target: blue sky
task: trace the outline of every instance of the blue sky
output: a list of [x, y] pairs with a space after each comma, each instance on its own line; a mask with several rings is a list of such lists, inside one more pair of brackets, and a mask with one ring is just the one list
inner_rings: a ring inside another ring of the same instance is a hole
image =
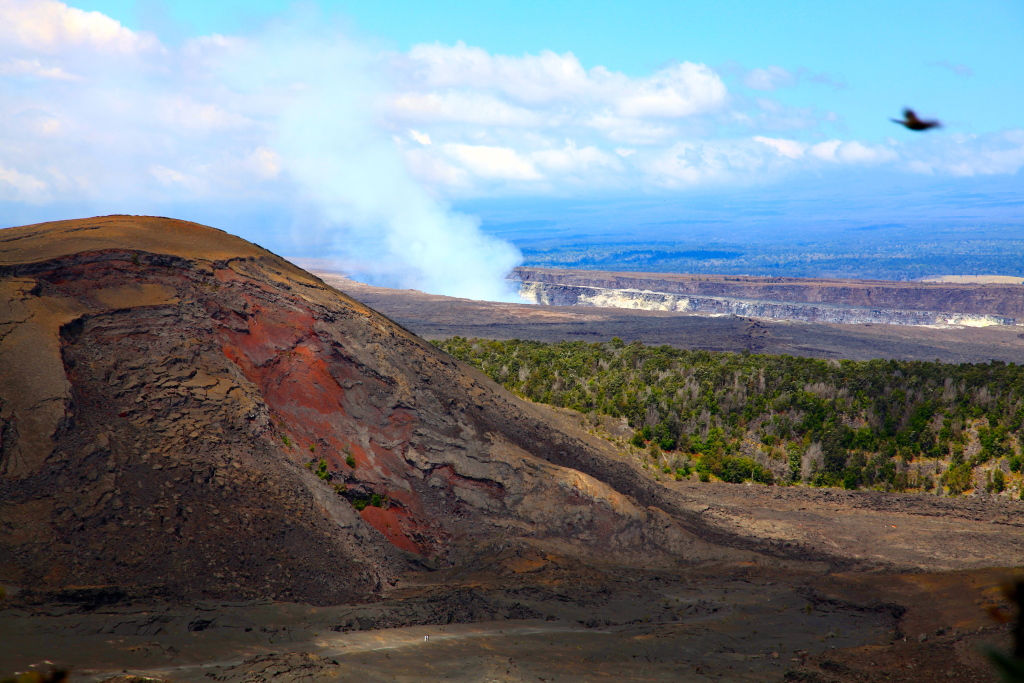
[[[655, 239], [636, 226], [713, 211], [717, 220], [734, 220], [751, 238], [784, 237], [787, 227], [877, 222], [880, 211], [903, 222], [1014, 222], [1024, 185], [1024, 5], [1017, 0], [968, 2], [575, 2], [209, 2], [0, 0], [0, 226], [88, 214], [120, 212], [156, 213], [212, 223], [288, 254], [321, 256], [383, 281], [443, 292], [495, 296], [469, 283], [496, 277], [518, 258], [513, 247], [486, 234], [503, 223], [546, 220], [575, 231]], [[943, 129], [912, 133], [888, 121], [905, 105], [943, 121]], [[774, 206], [771, 220], [748, 221], [766, 201]]]
[[[474, 3], [462, 0], [418, 1], [318, 2], [323, 13], [347, 20], [356, 32], [386, 47], [404, 51], [419, 43], [469, 44], [496, 54], [518, 55], [546, 50], [572, 53], [587, 67], [599, 65], [639, 77], [675, 60], [701, 62], [720, 69], [780, 66], [790, 71], [807, 70], [844, 86], [804, 84], [780, 95], [788, 104], [838, 111], [848, 134], [875, 139], [895, 133], [887, 118], [907, 104], [943, 117], [956, 130], [976, 133], [1024, 125], [1024, 4], [1017, 0], [931, 1], [823, 3], [807, 1], [749, 0], [738, 3], [661, 1], [558, 0]], [[72, 3], [107, 13], [130, 27], [154, 29], [177, 37], [217, 33], [243, 33], [260, 23], [284, 16], [301, 4], [279, 0], [157, 3], [130, 0]]]

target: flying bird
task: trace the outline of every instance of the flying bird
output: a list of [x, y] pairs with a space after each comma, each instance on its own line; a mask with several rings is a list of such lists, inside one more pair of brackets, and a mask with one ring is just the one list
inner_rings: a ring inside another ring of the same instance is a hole
[[917, 131], [923, 131], [932, 128], [941, 127], [941, 123], [936, 120], [923, 120], [919, 119], [915, 112], [908, 108], [903, 109], [904, 119], [890, 119], [891, 121], [904, 126], [910, 130]]

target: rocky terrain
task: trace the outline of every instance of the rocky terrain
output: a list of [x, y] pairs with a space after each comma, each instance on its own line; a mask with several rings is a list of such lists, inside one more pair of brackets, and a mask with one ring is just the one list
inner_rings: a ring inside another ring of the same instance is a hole
[[768, 277], [624, 273], [547, 269], [521, 267], [512, 272], [511, 281], [517, 283], [521, 296], [538, 304], [568, 306], [591, 306], [730, 315], [824, 323], [914, 325], [955, 325], [977, 327], [1024, 324], [1024, 287], [1016, 284], [903, 282], [811, 279]]
[[0, 230], [0, 653], [0, 669], [12, 672], [46, 660], [70, 667], [76, 680], [106, 680], [119, 673], [185, 681], [606, 680], [910, 680], [995, 680], [975, 650], [983, 640], [1005, 645], [1009, 633], [984, 611], [1001, 604], [999, 585], [1024, 554], [1020, 502], [976, 502], [967, 508], [909, 496], [884, 500], [855, 494], [654, 482], [606, 441], [586, 432], [578, 415], [524, 402], [381, 314], [269, 252], [212, 228], [160, 218], [113, 216]]
[[600, 440], [559, 430], [533, 408], [383, 317], [281, 259], [239, 239], [202, 226], [160, 219], [112, 217], [4, 230], [0, 237], [4, 295], [0, 357], [0, 414], [3, 420], [0, 466], [0, 581], [39, 591], [93, 583], [186, 598], [287, 598], [322, 604], [367, 596], [415, 565], [450, 564], [489, 545], [556, 543], [581, 556], [631, 558], [641, 547], [653, 562], [684, 554], [698, 541], [664, 513], [647, 510], [665, 497], [626, 462], [608, 457]]

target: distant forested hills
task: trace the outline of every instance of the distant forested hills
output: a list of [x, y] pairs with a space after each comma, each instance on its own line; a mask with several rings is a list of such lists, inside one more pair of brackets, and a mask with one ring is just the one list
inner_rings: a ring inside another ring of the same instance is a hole
[[1021, 497], [1021, 439], [1024, 426], [1024, 366], [999, 362], [955, 365], [911, 360], [833, 361], [808, 358], [682, 350], [666, 346], [650, 347], [615, 339], [608, 343], [500, 341], [456, 337], [435, 344], [454, 356], [477, 367], [516, 394], [531, 400], [591, 414], [625, 418], [634, 433], [627, 448], [644, 450], [647, 466], [662, 475], [738, 481], [925, 492], [954, 495], [976, 492], [1015, 498]]

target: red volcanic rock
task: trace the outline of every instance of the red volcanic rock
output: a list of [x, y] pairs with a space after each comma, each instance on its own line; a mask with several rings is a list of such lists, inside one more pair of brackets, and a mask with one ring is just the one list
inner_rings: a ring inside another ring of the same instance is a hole
[[114, 216], [0, 230], [0, 582], [40, 589], [109, 584], [174, 599], [271, 597], [327, 604], [366, 596], [412, 567], [459, 563], [488, 549], [524, 544], [606, 562], [666, 563], [707, 551], [663, 509], [680, 516], [663, 492], [594, 440], [527, 404], [374, 311], [255, 245], [212, 228], [161, 218]]

